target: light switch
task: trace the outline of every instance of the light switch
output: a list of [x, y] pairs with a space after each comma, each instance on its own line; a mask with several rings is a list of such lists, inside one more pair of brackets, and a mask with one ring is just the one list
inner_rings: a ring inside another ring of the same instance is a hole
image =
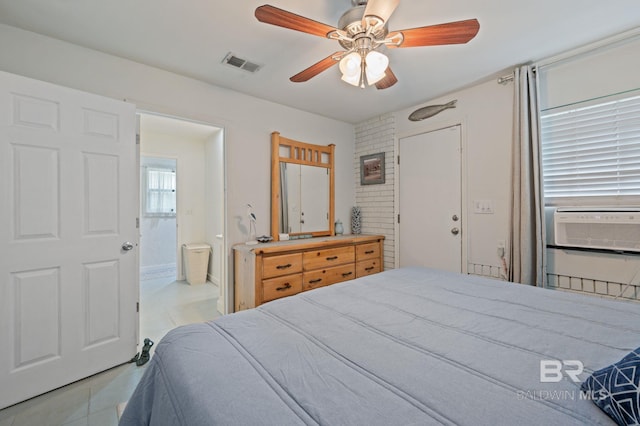
[[474, 200], [474, 213], [479, 214], [493, 214], [494, 212], [493, 208], [493, 204], [491, 200]]

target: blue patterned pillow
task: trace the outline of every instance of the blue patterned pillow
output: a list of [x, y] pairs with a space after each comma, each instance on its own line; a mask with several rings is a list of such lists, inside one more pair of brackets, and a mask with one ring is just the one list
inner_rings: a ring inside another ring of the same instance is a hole
[[591, 398], [594, 403], [620, 425], [640, 425], [640, 347], [627, 355], [620, 361], [607, 367], [594, 372], [589, 378], [582, 383], [581, 388]]

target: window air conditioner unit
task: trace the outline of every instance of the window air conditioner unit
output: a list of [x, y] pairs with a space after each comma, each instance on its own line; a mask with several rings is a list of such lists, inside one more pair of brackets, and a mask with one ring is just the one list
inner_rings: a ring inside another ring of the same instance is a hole
[[623, 208], [615, 209], [595, 209], [559, 208], [554, 211], [554, 244], [558, 246], [578, 247], [585, 248], [640, 252], [640, 209]]

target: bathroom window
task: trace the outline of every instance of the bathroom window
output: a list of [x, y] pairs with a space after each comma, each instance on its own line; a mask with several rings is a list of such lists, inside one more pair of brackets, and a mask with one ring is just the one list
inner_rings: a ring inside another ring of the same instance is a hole
[[175, 217], [176, 213], [176, 173], [174, 169], [163, 167], [146, 166], [143, 175], [143, 196], [145, 199], [143, 205], [143, 214], [148, 217]]

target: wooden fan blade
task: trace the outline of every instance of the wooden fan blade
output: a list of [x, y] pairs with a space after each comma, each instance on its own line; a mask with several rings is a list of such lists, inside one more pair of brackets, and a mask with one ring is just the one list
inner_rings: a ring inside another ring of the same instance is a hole
[[328, 33], [338, 30], [336, 28], [310, 19], [275, 7], [270, 5], [264, 5], [256, 8], [255, 13], [256, 18], [261, 22], [270, 24], [322, 37], [327, 37]]
[[389, 66], [385, 72], [385, 77], [379, 81], [375, 84], [376, 88], [380, 90], [388, 88], [392, 86], [397, 83], [397, 79], [395, 75], [392, 71], [390, 67]]
[[376, 17], [380, 19], [383, 23], [386, 22], [397, 7], [399, 3], [399, 0], [368, 0], [365, 8], [364, 17]]
[[333, 54], [325, 58], [290, 78], [290, 81], [298, 83], [307, 81], [336, 64], [337, 64], [347, 51], [340, 51]]
[[387, 38], [392, 38], [402, 32], [403, 40], [399, 46], [390, 44], [386, 45], [391, 48], [396, 47], [400, 48], [454, 44], [462, 44], [466, 43], [475, 37], [479, 30], [479, 22], [475, 19], [470, 19], [442, 24], [422, 27], [398, 31], [388, 34]]

